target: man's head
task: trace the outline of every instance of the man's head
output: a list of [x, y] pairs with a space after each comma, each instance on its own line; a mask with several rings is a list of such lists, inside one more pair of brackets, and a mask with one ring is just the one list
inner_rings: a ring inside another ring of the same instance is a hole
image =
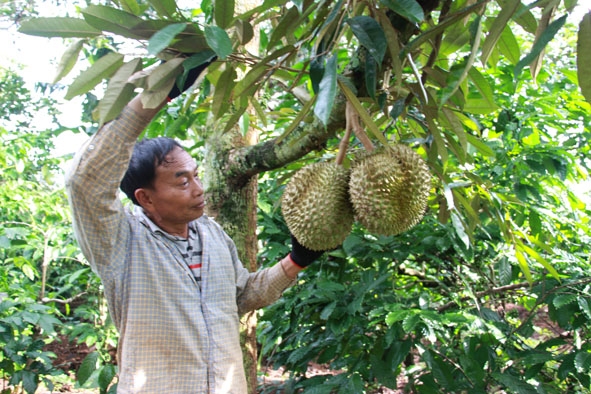
[[186, 231], [188, 223], [202, 215], [205, 207], [203, 188], [197, 174], [197, 166], [195, 161], [178, 143], [171, 139], [162, 137], [154, 139], [144, 140], [136, 145], [127, 171], [121, 184], [121, 188], [132, 201], [143, 208], [147, 216], [156, 224], [164, 230], [172, 234], [183, 235]]
[[168, 154], [175, 148], [182, 148], [178, 142], [173, 139], [165, 137], [159, 137], [151, 139], [144, 139], [135, 144], [131, 159], [129, 163], [128, 168], [120, 185], [121, 189], [132, 202], [136, 205], [140, 205], [135, 196], [136, 189], [152, 186], [156, 175], [156, 167], [163, 164]]

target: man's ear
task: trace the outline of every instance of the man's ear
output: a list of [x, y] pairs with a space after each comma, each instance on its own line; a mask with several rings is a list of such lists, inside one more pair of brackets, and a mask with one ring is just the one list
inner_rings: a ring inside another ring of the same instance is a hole
[[152, 201], [150, 191], [144, 188], [139, 188], [135, 190], [134, 195], [136, 199], [142, 208], [149, 210], [150, 205], [151, 207]]

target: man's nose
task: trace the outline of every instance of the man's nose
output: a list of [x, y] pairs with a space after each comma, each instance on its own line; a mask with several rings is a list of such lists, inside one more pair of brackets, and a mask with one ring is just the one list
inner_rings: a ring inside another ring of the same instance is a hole
[[193, 187], [193, 194], [198, 195], [203, 194], [204, 190], [203, 191], [203, 186], [201, 181], [199, 178], [195, 177], [194, 179], [193, 177], [192, 189]]

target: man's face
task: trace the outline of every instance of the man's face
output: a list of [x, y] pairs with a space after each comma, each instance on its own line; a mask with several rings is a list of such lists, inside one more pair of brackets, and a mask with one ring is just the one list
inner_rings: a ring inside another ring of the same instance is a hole
[[156, 176], [152, 187], [138, 190], [145, 194], [145, 201], [138, 199], [150, 219], [165, 231], [177, 235], [184, 235], [189, 222], [203, 215], [205, 203], [203, 188], [197, 174], [197, 166], [195, 161], [187, 152], [180, 148], [174, 148], [166, 157], [164, 162], [155, 169]]

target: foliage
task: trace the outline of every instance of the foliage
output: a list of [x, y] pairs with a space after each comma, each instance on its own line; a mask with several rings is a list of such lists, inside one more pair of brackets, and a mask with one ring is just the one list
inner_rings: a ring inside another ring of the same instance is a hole
[[[573, 46], [565, 46], [549, 55], [551, 59], [535, 88], [521, 83], [516, 91], [507, 88], [513, 84], [510, 68], [501, 64], [483, 75], [498, 86], [493, 98], [499, 107], [494, 116], [474, 116], [470, 119], [485, 133], [486, 141], [477, 151], [472, 151], [469, 165], [453, 157], [447, 163], [451, 180], [442, 194], [431, 201], [431, 208], [421, 224], [397, 237], [376, 236], [357, 226], [339, 249], [330, 252], [323, 260], [307, 269], [297, 286], [289, 291], [280, 302], [264, 310], [259, 319], [258, 333], [261, 344], [261, 362], [284, 367], [292, 377], [282, 387], [287, 391], [300, 389], [307, 393], [372, 392], [382, 386], [420, 393], [458, 392], [565, 393], [591, 393], [589, 289], [591, 285], [588, 245], [590, 240], [588, 200], [574, 190], [588, 170], [589, 113], [585, 102], [575, 90], [568, 61]], [[277, 206], [287, 172], [298, 169], [294, 166], [262, 178], [259, 223], [260, 238], [264, 240], [261, 256], [265, 264], [288, 252], [285, 236], [286, 229]], [[305, 374], [311, 362], [323, 364], [339, 374], [309, 377]], [[519, 254], [535, 256], [536, 264], [525, 265]], [[469, 229], [465, 217], [472, 216], [477, 226]], [[566, 31], [562, 42], [568, 42], [571, 33]], [[469, 196], [470, 204], [460, 196]]]
[[[14, 389], [34, 393], [41, 381], [51, 390], [53, 379], [65, 373], [52, 362], [56, 356], [46, 346], [71, 332], [81, 342], [92, 344], [83, 322], [92, 322], [90, 328], [104, 337], [98, 316], [84, 315], [84, 308], [92, 308], [98, 315], [100, 302], [98, 280], [87, 266], [81, 265], [80, 252], [73, 239], [69, 210], [61, 176], [64, 159], [53, 156], [52, 136], [57, 135], [56, 130], [46, 129], [38, 130], [33, 124], [34, 117], [46, 111], [53, 120], [57, 114], [50, 95], [35, 101], [20, 76], [9, 70], [0, 70], [1, 84], [11, 88], [1, 90], [0, 109], [3, 121], [0, 125], [0, 162], [3, 168], [0, 192], [3, 203], [0, 207], [0, 333], [0, 371]], [[84, 307], [77, 306], [81, 300], [89, 303]]]

